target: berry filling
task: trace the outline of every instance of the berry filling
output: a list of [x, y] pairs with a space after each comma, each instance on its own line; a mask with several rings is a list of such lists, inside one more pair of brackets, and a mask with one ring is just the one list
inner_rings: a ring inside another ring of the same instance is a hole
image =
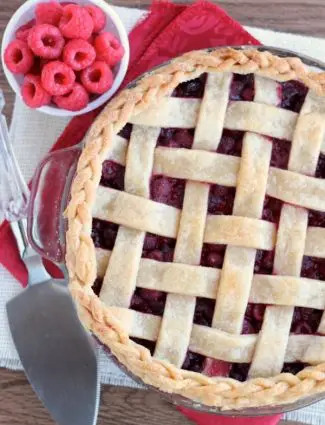
[[94, 292], [97, 296], [99, 296], [103, 282], [103, 279], [99, 278], [96, 278], [92, 286], [92, 288]]
[[311, 308], [301, 307], [296, 307], [294, 311], [294, 315], [293, 320], [291, 326], [291, 332], [297, 334], [313, 334], [317, 333], [317, 330], [320, 323], [323, 311]]
[[120, 130], [120, 132], [118, 134], [119, 136], [128, 140], [130, 140], [131, 135], [132, 131], [132, 124], [128, 123]]
[[234, 363], [233, 365], [232, 363], [231, 369], [229, 375], [229, 377], [242, 382], [246, 380], [248, 375], [250, 364], [245, 363], [239, 364], [241, 363]]
[[109, 160], [103, 161], [102, 169], [102, 173], [100, 183], [101, 185], [122, 191], [124, 190], [124, 183], [125, 167], [115, 162]]
[[130, 308], [137, 311], [154, 315], [158, 316], [162, 316], [164, 311], [166, 299], [167, 294], [160, 291], [141, 288], [136, 288], [136, 289], [132, 298]]
[[174, 90], [172, 94], [173, 97], [190, 98], [201, 98], [203, 97], [207, 74], [202, 74], [201, 76], [195, 79], [179, 84]]
[[312, 257], [306, 256], [304, 256], [302, 266], [301, 272], [301, 276], [304, 277], [312, 279], [325, 280], [325, 259], [321, 258]]
[[189, 149], [192, 147], [194, 135], [194, 129], [189, 129], [167, 128], [162, 128], [159, 136], [157, 142], [157, 146], [160, 146], [172, 148], [185, 148]]
[[283, 203], [282, 201], [267, 195], [265, 196], [263, 208], [262, 219], [273, 223], [277, 224], [279, 223], [281, 211]]
[[255, 92], [254, 87], [254, 74], [239, 75], [241, 74], [234, 74], [232, 79], [229, 100], [253, 101]]
[[273, 138], [269, 140], [273, 141], [272, 142], [272, 150], [270, 166], [282, 169], [288, 169], [288, 165], [291, 146], [291, 142], [289, 141]]
[[279, 94], [281, 98], [281, 107], [285, 109], [291, 110], [291, 111], [299, 113], [303, 104], [308, 90], [306, 86], [302, 83], [295, 80], [291, 80], [286, 82], [282, 82], [279, 90]]
[[118, 229], [118, 225], [113, 223], [94, 218], [92, 224], [92, 234], [91, 234], [95, 247], [110, 250], [112, 250], [114, 246], [117, 234]]
[[143, 346], [149, 350], [152, 356], [154, 354], [155, 346], [156, 345], [155, 342], [146, 340], [145, 339], [135, 338], [131, 338], [132, 341], [138, 344]]
[[300, 372], [302, 370], [308, 365], [303, 363], [297, 362], [294, 363], [284, 363], [284, 365], [282, 371], [283, 373], [287, 373], [296, 374]]
[[150, 191], [151, 199], [154, 201], [166, 204], [175, 207], [175, 208], [182, 209], [185, 187], [185, 181], [180, 179], [172, 178], [167, 177], [162, 175], [156, 175], [151, 178], [150, 187]]
[[316, 178], [320, 178], [325, 179], [325, 155], [321, 153], [318, 160], [315, 176]]
[[182, 366], [182, 369], [200, 373], [203, 370], [204, 366], [204, 362], [206, 357], [202, 355], [189, 351], [188, 351], [186, 355], [186, 357]]
[[313, 210], [309, 210], [308, 213], [308, 226], [323, 227], [325, 227], [325, 213]]
[[242, 143], [244, 135], [244, 132], [225, 129], [224, 128], [222, 135], [217, 151], [218, 153], [227, 155], [231, 155], [239, 157], [241, 156], [242, 147]]
[[203, 266], [217, 268], [222, 268], [226, 247], [225, 245], [221, 245], [204, 243], [202, 249], [200, 265]]
[[273, 269], [274, 255], [274, 251], [257, 250], [255, 259], [254, 272], [256, 274], [272, 274]]
[[[240, 381], [247, 380], [250, 364], [230, 363], [209, 358], [188, 350], [182, 368], [194, 372], [200, 372], [208, 376], [227, 376]], [[150, 182], [150, 199], [165, 204], [182, 209], [186, 181], [161, 175], [152, 175]], [[130, 308], [137, 311], [158, 316], [163, 316], [167, 294], [161, 291], [137, 288], [132, 298]], [[147, 233], [144, 242], [142, 257], [161, 262], [172, 262], [176, 241], [173, 239]], [[208, 203], [208, 214], [221, 215], [232, 215], [236, 188], [210, 184]], [[296, 307], [294, 313], [290, 333], [299, 334], [317, 334], [323, 311], [311, 308]], [[280, 107], [299, 113], [308, 90], [302, 84], [295, 81], [278, 84], [279, 103]], [[193, 145], [194, 129], [162, 128], [156, 146], [190, 149]], [[255, 94], [254, 79], [252, 75], [233, 75], [229, 99], [233, 101], [253, 101]], [[95, 246], [112, 250], [115, 241], [118, 226], [94, 218], [92, 234]], [[266, 305], [248, 303], [243, 322], [242, 334], [258, 334], [262, 327]], [[217, 151], [218, 153], [240, 157], [245, 132], [224, 129]], [[124, 191], [124, 167], [109, 160], [103, 163], [101, 185]], [[210, 244], [204, 243], [202, 249], [200, 266], [222, 269], [226, 249], [225, 245]], [[211, 299], [197, 297], [193, 322], [198, 325], [211, 327], [216, 301]], [[270, 138], [272, 145], [272, 152], [270, 166], [284, 169], [288, 167], [291, 143], [285, 140]], [[200, 77], [179, 85], [173, 92], [173, 97], [202, 98], [206, 79], [206, 74]], [[302, 263], [301, 276], [313, 279], [325, 280], [325, 260], [305, 256]], [[254, 273], [273, 275], [274, 251], [256, 250]], [[278, 225], [283, 202], [266, 195], [263, 206], [262, 219]], [[308, 226], [325, 227], [325, 213], [309, 211]], [[297, 373], [306, 366], [302, 363], [284, 364], [283, 372]], [[321, 155], [318, 162], [316, 177], [325, 178], [325, 155]], [[129, 141], [133, 125], [128, 124], [118, 134]], [[153, 353], [156, 343], [132, 338], [136, 342], [146, 347]], [[95, 292], [99, 293], [102, 283], [102, 279], [97, 279], [93, 287]]]
[[264, 315], [265, 310], [266, 306], [262, 304], [251, 304], [249, 303], [246, 310], [245, 315], [242, 332], [242, 334], [257, 334], [260, 330], [262, 326]]
[[208, 203], [208, 214], [219, 215], [232, 215], [233, 206], [235, 195], [235, 188], [231, 187], [227, 187], [218, 185], [211, 185], [209, 194]]
[[172, 262], [173, 258], [176, 241], [175, 239], [160, 236], [149, 233], [147, 233], [145, 237], [143, 248], [142, 257], [158, 261], [167, 262]]
[[198, 324], [199, 325], [207, 326], [211, 327], [215, 305], [215, 300], [207, 299], [208, 298], [203, 298], [197, 297], [196, 302], [194, 317], [194, 323]]

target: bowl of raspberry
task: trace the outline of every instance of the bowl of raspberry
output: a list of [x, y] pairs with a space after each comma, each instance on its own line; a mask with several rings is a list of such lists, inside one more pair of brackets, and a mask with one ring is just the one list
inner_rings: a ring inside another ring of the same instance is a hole
[[8, 23], [2, 40], [1, 55], [4, 72], [11, 87], [27, 106], [51, 115], [62, 116], [73, 116], [82, 114], [98, 108], [110, 99], [118, 89], [122, 82], [127, 70], [129, 59], [129, 46], [127, 33], [118, 15], [104, 0], [91, 0], [72, 2], [57, 0], [28, 0], [17, 10]]

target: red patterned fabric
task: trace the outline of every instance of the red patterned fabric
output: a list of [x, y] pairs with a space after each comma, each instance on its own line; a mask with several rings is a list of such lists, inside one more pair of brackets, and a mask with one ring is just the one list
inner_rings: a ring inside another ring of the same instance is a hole
[[187, 409], [182, 407], [178, 407], [178, 410], [182, 412], [186, 417], [195, 423], [199, 425], [277, 425], [281, 418], [281, 415], [280, 415], [253, 417], [236, 418], [232, 417], [218, 416], [211, 414], [205, 413], [201, 413], [194, 410]]

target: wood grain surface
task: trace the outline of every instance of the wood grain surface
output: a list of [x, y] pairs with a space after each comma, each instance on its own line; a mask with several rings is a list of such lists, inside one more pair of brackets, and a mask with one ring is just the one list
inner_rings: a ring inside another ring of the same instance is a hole
[[[325, 37], [325, 0], [275, 0], [271, 1], [259, 0], [220, 0], [216, 2], [221, 6], [232, 16], [243, 24], [278, 30]], [[161, 398], [158, 394], [148, 391], [108, 386], [103, 386], [98, 425], [109, 425], [113, 424], [126, 425], [130, 424], [141, 425], [151, 424], [168, 425], [183, 425], [191, 423], [171, 405]], [[53, 425], [54, 423], [33, 392], [25, 378], [23, 373], [0, 369], [0, 425]], [[0, 29], [1, 39], [5, 27], [11, 15], [24, 2], [21, 0], [0, 0]], [[13, 106], [14, 97], [5, 79], [2, 68], [0, 68], [0, 86], [6, 95], [7, 105], [5, 111], [8, 119], [11, 115]], [[150, 0], [114, 0], [114, 4], [129, 7], [148, 7]], [[296, 422], [283, 421], [282, 425], [303, 425]]]
[[[192, 423], [180, 413], [174, 407], [164, 400], [155, 392], [120, 387], [104, 386], [102, 391], [98, 425], [188, 425]], [[0, 370], [0, 425], [54, 425], [54, 422], [36, 397], [24, 376], [22, 372], [12, 372], [4, 369]], [[282, 421], [280, 425], [306, 425], [301, 423], [289, 421]]]

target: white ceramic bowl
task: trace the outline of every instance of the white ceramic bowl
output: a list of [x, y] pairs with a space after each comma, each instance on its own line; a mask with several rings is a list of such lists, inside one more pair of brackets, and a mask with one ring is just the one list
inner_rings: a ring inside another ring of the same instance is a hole
[[[53, 106], [43, 106], [37, 110], [50, 115], [61, 116], [76, 116], [93, 110], [100, 106], [113, 96], [121, 84], [126, 73], [129, 61], [129, 45], [127, 33], [119, 17], [113, 9], [103, 0], [73, 0], [74, 3], [83, 4], [93, 4], [101, 8], [107, 16], [107, 20], [106, 25], [103, 31], [108, 31], [114, 34], [120, 41], [124, 48], [125, 53], [120, 63], [115, 66], [113, 70], [114, 78], [113, 84], [109, 91], [101, 95], [89, 103], [86, 107], [79, 111], [70, 111]], [[17, 95], [21, 97], [20, 89], [23, 79], [23, 75], [17, 74], [13, 74], [7, 67], [4, 61], [4, 53], [5, 49], [10, 42], [15, 39], [15, 33], [18, 28], [35, 17], [34, 12], [36, 4], [46, 2], [50, 0], [27, 0], [14, 14], [11, 18], [5, 30], [2, 41], [1, 50], [1, 57], [3, 69], [7, 79], [11, 87]], [[59, 2], [66, 2], [66, 0], [56, 0]]]

